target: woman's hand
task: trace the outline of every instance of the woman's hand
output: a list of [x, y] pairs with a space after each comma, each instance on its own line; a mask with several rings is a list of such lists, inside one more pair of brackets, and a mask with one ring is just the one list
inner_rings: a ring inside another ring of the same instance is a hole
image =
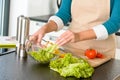
[[41, 42], [41, 41], [45, 34], [45, 28], [43, 28], [45, 27], [41, 28], [37, 31], [31, 36], [30, 35], [30, 39], [29, 40], [33, 42], [35, 44], [40, 45], [38, 46], [42, 47]]
[[42, 46], [41, 41], [45, 34], [53, 31], [56, 31], [58, 27], [57, 28], [57, 24], [53, 21], [52, 20], [50, 21], [43, 26], [31, 36], [30, 37], [30, 41], [31, 41], [36, 44], [40, 46], [41, 48]]
[[75, 42], [79, 41], [79, 37], [78, 33], [75, 33], [69, 30], [68, 30], [62, 34], [56, 41], [56, 45], [57, 43], [60, 47], [61, 46], [67, 43], [71, 42]]
[[56, 41], [56, 45], [57, 43], [60, 47], [61, 46], [67, 43], [72, 42], [76, 42], [85, 40], [96, 39], [96, 35], [94, 31], [92, 30], [94, 29], [90, 29], [88, 30], [82, 31], [77, 33], [71, 32], [73, 31], [68, 30], [61, 35]]

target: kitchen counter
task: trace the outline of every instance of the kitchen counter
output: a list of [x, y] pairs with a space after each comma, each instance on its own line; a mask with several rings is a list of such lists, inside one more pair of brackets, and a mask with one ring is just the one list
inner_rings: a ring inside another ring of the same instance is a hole
[[[35, 16], [29, 17], [30, 20], [35, 21], [42, 22], [46, 22], [44, 23], [48, 22], [48, 19], [55, 14], [49, 14], [47, 15]], [[69, 23], [64, 26], [69, 26], [70, 23]]]
[[120, 60], [114, 59], [111, 60], [95, 68], [95, 71], [92, 77], [87, 79], [77, 79], [73, 77], [66, 78], [62, 77], [56, 72], [53, 71], [49, 69], [48, 65], [42, 65], [35, 61], [34, 59], [29, 56], [26, 57], [28, 58], [19, 58], [15, 52], [12, 52], [12, 53], [1, 56], [0, 57], [0, 80], [113, 80], [116, 76], [120, 75]]
[[50, 15], [46, 15], [36, 16], [29, 17], [30, 19], [30, 20], [43, 22], [47, 22], [48, 20], [53, 14], [48, 14]]

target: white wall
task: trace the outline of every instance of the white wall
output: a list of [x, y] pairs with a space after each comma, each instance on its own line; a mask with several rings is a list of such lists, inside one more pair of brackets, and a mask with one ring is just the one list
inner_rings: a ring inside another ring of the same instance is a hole
[[18, 16], [23, 15], [28, 17], [33, 16], [37, 16], [49, 14], [55, 13], [57, 11], [57, 7], [56, 0], [11, 0], [10, 9], [10, 17], [9, 22], [10, 20], [9, 27], [9, 36], [15, 36], [16, 35], [17, 19]]
[[29, 5], [28, 10], [28, 15], [31, 16], [41, 15], [48, 14], [55, 13], [55, 12], [57, 8], [56, 0], [28, 0]]

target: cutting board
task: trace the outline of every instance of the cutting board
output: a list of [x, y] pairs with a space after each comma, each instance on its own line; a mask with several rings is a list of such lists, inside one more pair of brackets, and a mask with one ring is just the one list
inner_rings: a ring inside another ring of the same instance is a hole
[[71, 49], [67, 48], [64, 47], [64, 52], [68, 52], [73, 54], [73, 56], [80, 57], [88, 61], [89, 64], [93, 67], [97, 67], [108, 61], [112, 59], [112, 56], [110, 55], [104, 54], [104, 58], [98, 58], [90, 59], [86, 57], [84, 52], [86, 51], [82, 50], [73, 49], [69, 48]]

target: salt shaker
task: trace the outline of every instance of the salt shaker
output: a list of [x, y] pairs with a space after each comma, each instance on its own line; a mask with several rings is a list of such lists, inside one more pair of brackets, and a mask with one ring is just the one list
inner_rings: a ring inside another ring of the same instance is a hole
[[26, 40], [29, 38], [29, 27], [30, 21], [28, 17], [25, 17], [22, 15], [18, 17], [17, 20], [17, 30], [16, 39], [18, 42], [16, 49], [17, 55], [20, 57], [27, 57], [27, 55], [25, 47]]

